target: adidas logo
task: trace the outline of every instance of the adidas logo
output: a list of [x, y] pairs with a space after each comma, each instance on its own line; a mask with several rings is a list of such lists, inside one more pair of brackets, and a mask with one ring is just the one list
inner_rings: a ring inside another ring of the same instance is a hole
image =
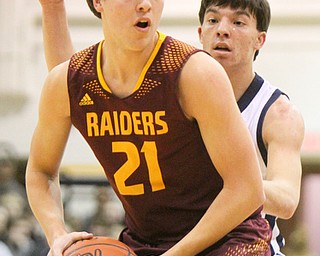
[[94, 103], [88, 94], [89, 93], [86, 93], [79, 103], [80, 106], [84, 106], [93, 105]]

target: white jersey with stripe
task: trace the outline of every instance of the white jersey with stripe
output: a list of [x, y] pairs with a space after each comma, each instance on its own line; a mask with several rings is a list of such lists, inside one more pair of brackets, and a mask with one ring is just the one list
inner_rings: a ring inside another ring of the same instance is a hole
[[[238, 105], [242, 115], [248, 127], [254, 142], [258, 156], [263, 178], [267, 177], [266, 176], [267, 166], [267, 151], [263, 142], [262, 135], [262, 128], [265, 116], [267, 112], [270, 107], [283, 93], [277, 88], [271, 85], [268, 81], [264, 81], [260, 76], [256, 74], [254, 79], [246, 91], [243, 95], [238, 101]], [[270, 225], [272, 229], [272, 233], [271, 248], [272, 255], [285, 255], [279, 250], [284, 246], [285, 242], [284, 238], [283, 238], [277, 225], [277, 217], [266, 214], [263, 215], [268, 220]]]

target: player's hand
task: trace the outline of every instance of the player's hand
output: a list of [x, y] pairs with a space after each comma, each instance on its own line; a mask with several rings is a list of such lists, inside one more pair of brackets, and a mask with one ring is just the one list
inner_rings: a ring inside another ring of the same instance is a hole
[[55, 239], [47, 256], [62, 256], [62, 253], [70, 246], [74, 243], [79, 240], [84, 240], [93, 238], [93, 234], [85, 232], [73, 232], [61, 236]]

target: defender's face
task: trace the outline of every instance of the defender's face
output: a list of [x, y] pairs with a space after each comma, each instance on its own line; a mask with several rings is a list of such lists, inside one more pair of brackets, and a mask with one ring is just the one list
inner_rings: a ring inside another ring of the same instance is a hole
[[265, 40], [266, 34], [265, 32], [259, 32], [256, 27], [256, 19], [247, 10], [233, 9], [229, 7], [218, 7], [213, 5], [207, 9], [204, 19], [203, 25], [198, 29], [200, 41], [203, 45], [203, 49], [207, 51], [228, 70], [233, 67], [237, 67], [239, 65], [252, 65], [255, 52], [261, 48]]

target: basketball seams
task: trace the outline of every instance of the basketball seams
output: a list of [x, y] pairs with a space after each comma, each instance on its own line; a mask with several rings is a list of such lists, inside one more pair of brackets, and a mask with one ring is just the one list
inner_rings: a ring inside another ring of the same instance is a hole
[[[87, 248], [94, 247], [104, 246], [115, 247], [119, 249], [124, 250], [122, 251], [129, 253], [126, 255], [131, 256], [135, 255], [133, 254], [132, 254], [129, 248], [124, 245], [118, 245], [113, 243], [98, 242], [91, 244], [85, 244], [80, 247], [74, 249], [66, 254], [63, 255], [66, 256], [78, 256], [73, 254], [78, 252], [83, 249]], [[100, 249], [102, 247], [98, 248]], [[81, 240], [84, 241], [86, 240]]]

